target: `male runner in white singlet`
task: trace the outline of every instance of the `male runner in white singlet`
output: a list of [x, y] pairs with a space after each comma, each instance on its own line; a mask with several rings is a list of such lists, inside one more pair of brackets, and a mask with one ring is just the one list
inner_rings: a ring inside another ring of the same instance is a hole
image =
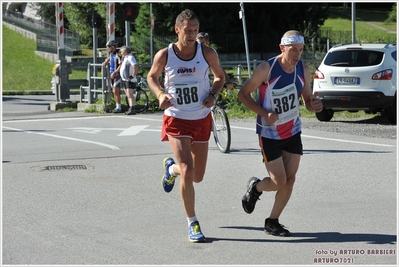
[[[203, 46], [195, 40], [199, 30], [199, 19], [193, 11], [186, 9], [177, 16], [174, 29], [178, 37], [178, 41], [159, 51], [155, 55], [153, 64], [148, 74], [147, 79], [149, 87], [159, 100], [159, 107], [164, 110], [161, 141], [169, 141], [176, 162], [170, 157], [164, 158], [163, 165], [165, 172], [162, 178], [162, 184], [165, 192], [170, 192], [173, 188], [177, 176], [181, 176], [180, 185], [180, 195], [186, 213], [188, 224], [188, 234], [190, 242], [206, 242], [205, 237], [202, 232], [195, 211], [195, 196], [193, 182], [198, 183], [202, 181], [205, 173], [208, 151], [208, 146], [212, 125], [211, 108], [215, 103], [217, 95], [223, 87], [224, 81], [224, 73], [220, 65], [217, 52], [211, 47]], [[165, 71], [164, 91], [162, 92], [158, 78]], [[208, 76], [209, 66], [214, 75], [214, 79], [211, 86]]]

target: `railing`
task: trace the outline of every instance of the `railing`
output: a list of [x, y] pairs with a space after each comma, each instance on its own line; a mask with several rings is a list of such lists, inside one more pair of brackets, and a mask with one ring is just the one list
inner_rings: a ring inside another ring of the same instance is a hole
[[[52, 53], [57, 53], [57, 27], [52, 24], [26, 16], [19, 12], [17, 12], [3, 8], [3, 21], [14, 25], [25, 30], [36, 34], [37, 51]], [[75, 32], [65, 29], [64, 32], [64, 42], [65, 46], [66, 56], [72, 56], [76, 54], [80, 49], [80, 45], [79, 34]]]
[[[97, 98], [97, 94], [101, 94], [104, 103], [108, 103], [110, 100], [110, 92], [109, 73], [109, 68], [103, 67], [101, 63], [89, 63], [87, 69], [87, 78], [88, 84], [87, 86], [81, 85], [80, 88], [80, 102], [86, 102], [91, 105]], [[101, 74], [99, 77], [97, 74], [100, 70]]]

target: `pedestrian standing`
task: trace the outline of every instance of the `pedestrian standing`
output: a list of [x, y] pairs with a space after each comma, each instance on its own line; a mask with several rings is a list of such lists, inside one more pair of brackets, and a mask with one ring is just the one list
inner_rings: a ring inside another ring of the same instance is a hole
[[109, 63], [110, 73], [110, 80], [113, 94], [116, 105], [115, 109], [112, 110], [113, 113], [120, 113], [122, 112], [121, 103], [120, 91], [121, 79], [119, 72], [120, 71], [121, 57], [117, 48], [118, 44], [116, 40], [111, 40], [106, 43], [106, 45], [109, 52], [109, 55], [106, 60], [102, 63], [103, 67], [107, 66]]
[[138, 86], [136, 77], [138, 70], [138, 64], [135, 58], [132, 54], [131, 48], [128, 46], [123, 46], [121, 49], [123, 59], [120, 70], [121, 77], [127, 98], [129, 107], [128, 111], [124, 114], [129, 115], [135, 115], [135, 98], [133, 97], [134, 89]]

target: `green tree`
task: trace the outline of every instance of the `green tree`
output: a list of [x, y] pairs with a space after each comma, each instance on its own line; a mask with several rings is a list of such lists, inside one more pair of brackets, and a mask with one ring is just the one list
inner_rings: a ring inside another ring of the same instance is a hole
[[55, 3], [39, 2], [33, 2], [29, 4], [32, 9], [36, 11], [36, 15], [40, 17], [46, 22], [52, 24], [56, 24], [56, 14], [55, 16], [56, 8]]
[[386, 24], [388, 24], [392, 22], [396, 22], [397, 18], [397, 3], [395, 3], [392, 7], [391, 11], [389, 13], [388, 17], [385, 21]]
[[[215, 47], [231, 45], [242, 47], [242, 37], [237, 36], [243, 33], [243, 21], [239, 19], [240, 3], [176, 3], [161, 2], [152, 4], [152, 10], [155, 17], [155, 27], [153, 33], [154, 37], [165, 36], [164, 40], [154, 39], [154, 50], [158, 50], [166, 44], [176, 40], [176, 35], [174, 31], [175, 17], [183, 10], [187, 8], [191, 9], [200, 17], [200, 31], [208, 32]], [[306, 38], [315, 38], [317, 31], [328, 15], [328, 5], [324, 3], [244, 3], [247, 33], [255, 35], [260, 38], [265, 38], [262, 42], [262, 50], [270, 51], [271, 47], [276, 48], [276, 43], [284, 32], [290, 29], [296, 29], [302, 31]], [[88, 20], [94, 10], [103, 18], [103, 25], [97, 29], [99, 38], [106, 39], [107, 33], [107, 11], [106, 2], [66, 2], [64, 6], [64, 17], [71, 23], [67, 28], [80, 34], [81, 44], [92, 45], [92, 28], [88, 25]], [[141, 2], [137, 19], [131, 25], [132, 46], [139, 51], [149, 46], [150, 26], [150, 2]], [[122, 15], [123, 10], [121, 4], [115, 3], [115, 29], [116, 37], [125, 36], [125, 22]], [[55, 16], [54, 3], [35, 3], [40, 9], [38, 14], [45, 19], [50, 18], [54, 21]], [[220, 40], [231, 34], [234, 41], [225, 41], [224, 43]]]
[[[265, 46], [263, 49], [270, 50], [271, 47], [276, 48], [275, 40], [279, 40], [283, 33], [290, 29], [296, 29], [303, 32], [306, 38], [314, 38], [318, 29], [324, 22], [328, 15], [328, 5], [324, 4], [304, 3], [293, 4], [281, 3], [244, 3], [247, 31], [248, 34], [257, 34], [258, 37], [267, 36], [273, 38], [263, 42]], [[242, 21], [239, 17], [239, 12], [241, 8], [239, 3], [153, 3], [152, 8], [155, 20], [154, 36], [172, 36], [166, 41], [175, 40], [176, 36], [174, 30], [175, 19], [178, 14], [186, 8], [192, 9], [200, 18], [200, 31], [205, 31], [209, 33], [212, 41], [216, 48], [224, 44], [218, 43], [218, 39], [229, 34], [234, 35], [243, 34], [243, 26]], [[143, 38], [149, 36], [150, 30], [150, 18], [149, 3], [142, 3], [140, 6], [140, 12], [138, 17], [135, 22], [137, 35]], [[154, 48], [159, 49], [158, 44], [154, 44]], [[235, 39], [237, 43], [243, 41]], [[143, 46], [148, 46], [148, 41]]]
[[89, 46], [92, 46], [93, 32], [93, 28], [88, 24], [94, 10], [103, 18], [102, 26], [97, 29], [98, 37], [106, 37], [106, 22], [105, 24], [106, 7], [105, 3], [87, 2], [65, 2], [64, 5], [64, 9], [65, 17], [67, 17], [70, 22], [69, 29], [79, 33], [81, 43], [85, 44], [89, 44]]
[[[32, 9], [36, 11], [36, 15], [40, 16], [43, 21], [50, 24], [55, 25], [57, 24], [56, 11], [56, 4], [58, 3], [50, 2], [31, 2], [29, 4]], [[64, 15], [64, 27], [69, 30], [69, 21]]]

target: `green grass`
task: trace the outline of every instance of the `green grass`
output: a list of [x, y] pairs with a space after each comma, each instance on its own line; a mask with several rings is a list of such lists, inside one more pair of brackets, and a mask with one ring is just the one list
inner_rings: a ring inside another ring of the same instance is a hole
[[[357, 42], [379, 42], [384, 43], [395, 42], [397, 37], [396, 30], [396, 22], [387, 24], [383, 22], [388, 18], [389, 10], [378, 10], [373, 9], [367, 10], [362, 10], [356, 9], [355, 33]], [[342, 7], [330, 7], [329, 12], [329, 17], [321, 28], [328, 28], [334, 31], [342, 31], [335, 36], [336, 40], [330, 40], [335, 43], [340, 42], [344, 35], [346, 39], [345, 42], [351, 41], [352, 37], [352, 25], [351, 12], [350, 8], [344, 11]], [[369, 23], [373, 23], [387, 30], [383, 30]], [[391, 33], [387, 31], [393, 31], [396, 33]]]
[[[49, 90], [51, 89], [52, 69], [55, 64], [35, 54], [36, 47], [36, 43], [34, 40], [27, 38], [3, 25], [2, 27], [3, 51], [7, 51], [2, 56], [2, 91], [10, 91]], [[87, 75], [87, 71], [80, 71], [74, 70], [69, 78], [72, 79], [85, 79]]]
[[52, 71], [53, 63], [35, 54], [36, 46], [36, 42], [19, 34], [3, 25], [2, 27], [3, 41], [3, 53], [2, 57], [3, 85], [2, 87], [4, 91], [9, 90], [51, 90], [51, 79], [53, 76]]

